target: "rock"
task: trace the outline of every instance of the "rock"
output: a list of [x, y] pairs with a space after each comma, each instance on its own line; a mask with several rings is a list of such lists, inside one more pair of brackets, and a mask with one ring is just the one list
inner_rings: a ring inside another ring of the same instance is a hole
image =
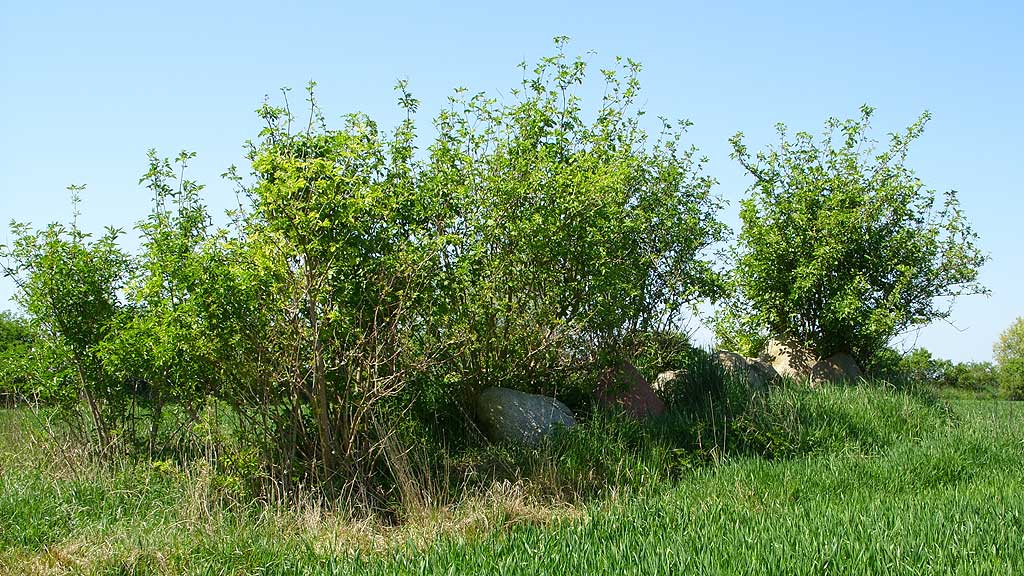
[[665, 412], [665, 405], [652, 388], [634, 366], [629, 361], [623, 361], [617, 366], [606, 370], [601, 376], [595, 390], [595, 395], [599, 403], [606, 408], [617, 408], [636, 418], [643, 418], [660, 415]]
[[746, 359], [742, 356], [733, 352], [720, 350], [715, 353], [715, 357], [718, 362], [726, 371], [735, 372], [744, 372], [749, 368]]
[[833, 364], [827, 359], [817, 362], [812, 368], [809, 377], [811, 386], [816, 387], [822, 384], [832, 382], [837, 382], [844, 379], [844, 374], [841, 368]]
[[715, 356], [720, 365], [728, 372], [745, 377], [749, 386], [753, 389], [764, 393], [770, 384], [780, 377], [769, 363], [756, 359], [744, 357], [736, 353], [728, 351], [718, 351]]
[[773, 339], [768, 342], [763, 360], [768, 361], [779, 376], [797, 379], [804, 379], [809, 377], [812, 368], [817, 361], [813, 354], [798, 344]]
[[518, 442], [534, 445], [558, 426], [571, 427], [575, 422], [572, 412], [561, 402], [551, 397], [523, 392], [506, 388], [491, 387], [482, 391], [476, 402], [477, 416], [487, 437], [495, 442]]
[[859, 380], [862, 376], [862, 372], [854, 358], [848, 354], [844, 353], [837, 353], [830, 356], [828, 360], [842, 370], [846, 379], [853, 381]]
[[667, 388], [671, 387], [676, 380], [684, 376], [685, 372], [681, 370], [670, 370], [659, 373], [651, 385], [652, 389], [659, 393], [666, 391]]
[[770, 363], [754, 358], [746, 358], [750, 369], [758, 375], [765, 384], [776, 384], [781, 378], [777, 371], [773, 367]]
[[812, 386], [817, 386], [827, 382], [857, 381], [861, 376], [861, 372], [855, 361], [850, 355], [843, 353], [838, 353], [816, 363], [812, 368], [810, 375], [810, 379]]

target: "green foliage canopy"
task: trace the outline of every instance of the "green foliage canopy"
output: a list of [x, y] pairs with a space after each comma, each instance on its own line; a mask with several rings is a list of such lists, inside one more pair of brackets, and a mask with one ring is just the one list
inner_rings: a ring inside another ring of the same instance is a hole
[[977, 281], [979, 269], [987, 259], [976, 246], [977, 237], [962, 211], [954, 191], [945, 192], [940, 203], [906, 164], [910, 146], [922, 133], [930, 116], [926, 113], [903, 132], [890, 134], [888, 146], [880, 152], [869, 135], [872, 108], [864, 106], [858, 119], [829, 119], [820, 138], [803, 131], [790, 136], [785, 125], [777, 125], [780, 144], [752, 155], [739, 132], [731, 139], [732, 155], [755, 180], [741, 207], [742, 228], [736, 245], [734, 280], [737, 294], [728, 312], [720, 318], [719, 333], [724, 340], [751, 345], [770, 336], [793, 338], [823, 356], [843, 350], [865, 362], [894, 336], [916, 326], [948, 317], [953, 298], [987, 292]]
[[1015, 399], [1024, 399], [1024, 318], [1017, 318], [999, 337], [993, 347], [994, 358], [999, 368], [999, 379], [1005, 394]]

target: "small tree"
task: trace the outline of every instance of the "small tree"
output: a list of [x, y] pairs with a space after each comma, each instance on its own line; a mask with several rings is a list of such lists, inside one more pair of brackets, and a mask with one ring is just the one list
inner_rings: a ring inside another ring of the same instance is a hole
[[1024, 318], [1018, 317], [999, 337], [997, 341], [993, 346], [993, 354], [998, 367], [999, 380], [1004, 393], [1009, 397], [1015, 399], [1024, 399]]
[[129, 275], [132, 259], [116, 245], [121, 230], [108, 227], [103, 235], [94, 240], [77, 226], [80, 186], [70, 186], [76, 216], [71, 225], [54, 224], [35, 232], [26, 224], [12, 223], [13, 244], [0, 249], [0, 256], [12, 262], [5, 272], [14, 277], [19, 286], [16, 299], [39, 327], [41, 353], [51, 360], [51, 371], [73, 378], [54, 378], [49, 389], [42, 391], [76, 417], [78, 400], [83, 400], [88, 409], [91, 424], [80, 429], [93, 437], [103, 452], [120, 443], [128, 417], [129, 393], [106, 368], [99, 353], [101, 343], [109, 335], [122, 308], [118, 295]]
[[868, 134], [873, 109], [863, 105], [859, 120], [828, 119], [820, 139], [802, 131], [790, 137], [784, 125], [778, 125], [779, 146], [751, 155], [738, 132], [731, 140], [733, 156], [755, 180], [748, 197], [741, 202], [742, 227], [735, 252], [734, 301], [719, 323], [719, 334], [727, 341], [757, 345], [769, 336], [792, 338], [822, 356], [843, 350], [866, 362], [894, 336], [914, 327], [948, 317], [954, 298], [987, 291], [977, 282], [978, 270], [987, 259], [976, 246], [977, 237], [964, 216], [954, 191], [945, 192], [941, 204], [906, 165], [909, 145], [920, 136], [930, 116], [927, 112], [902, 133], [889, 134], [889, 146], [879, 153]]

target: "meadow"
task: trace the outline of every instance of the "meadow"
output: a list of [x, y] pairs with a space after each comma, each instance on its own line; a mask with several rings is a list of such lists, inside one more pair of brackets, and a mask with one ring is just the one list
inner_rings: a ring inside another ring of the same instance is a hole
[[[320, 499], [245, 499], [226, 491], [203, 463], [96, 463], [47, 434], [45, 420], [25, 409], [0, 411], [0, 572], [11, 574], [546, 574], [560, 572], [642, 574], [698, 573], [873, 574], [1015, 574], [1024, 570], [1024, 404], [997, 400], [943, 399], [924, 393], [871, 384], [811, 389], [791, 382], [762, 400], [757, 421], [741, 423], [746, 440], [722, 438], [704, 451], [666, 449], [666, 435], [654, 435], [637, 444], [617, 441], [599, 417], [579, 425], [575, 431], [535, 449], [534, 460], [548, 465], [521, 469], [521, 477], [482, 484], [454, 502], [426, 505], [400, 519], [356, 518]], [[603, 472], [601, 490], [586, 492], [584, 479], [614, 459], [618, 469]], [[572, 488], [573, 498], [548, 489], [553, 484]]]

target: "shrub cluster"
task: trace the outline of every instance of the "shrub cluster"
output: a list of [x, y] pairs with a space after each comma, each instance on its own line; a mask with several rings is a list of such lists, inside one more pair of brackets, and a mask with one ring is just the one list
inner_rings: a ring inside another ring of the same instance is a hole
[[26, 319], [20, 318], [9, 312], [1, 312], [0, 317], [0, 406], [12, 406], [17, 404], [19, 397], [30, 393], [31, 357], [35, 340], [35, 332]]
[[363, 114], [348, 115], [340, 128], [330, 128], [309, 87], [306, 111], [301, 118], [284, 102], [259, 108], [265, 127], [249, 146], [250, 175], [227, 172], [246, 200], [227, 229], [213, 228], [198, 185], [185, 176], [192, 152], [170, 161], [152, 153], [143, 182], [153, 195], [153, 211], [140, 225], [142, 252], [132, 256], [119, 246], [116, 228], [95, 239], [73, 223], [36, 230], [17, 224], [6, 254], [20, 283], [19, 301], [39, 326], [48, 364], [36, 383], [48, 402], [59, 406], [101, 453], [201, 451], [223, 467], [259, 471], [287, 490], [311, 485], [369, 507], [393, 501], [397, 482], [410, 473], [409, 443], [465, 444], [477, 436], [466, 411], [471, 397], [484, 386], [507, 386], [562, 395], [588, 387], [601, 367], [620, 358], [647, 333], [677, 330], [687, 307], [722, 294], [722, 281], [704, 252], [725, 235], [712, 185], [695, 150], [680, 145], [686, 122], [670, 124], [653, 140], [639, 126], [637, 63], [625, 60], [603, 73], [604, 95], [589, 122], [580, 97], [587, 65], [560, 52], [531, 68], [509, 103], [459, 91], [434, 121], [437, 134], [424, 156], [416, 154], [415, 100], [402, 82], [396, 88], [406, 119], [388, 133]]

